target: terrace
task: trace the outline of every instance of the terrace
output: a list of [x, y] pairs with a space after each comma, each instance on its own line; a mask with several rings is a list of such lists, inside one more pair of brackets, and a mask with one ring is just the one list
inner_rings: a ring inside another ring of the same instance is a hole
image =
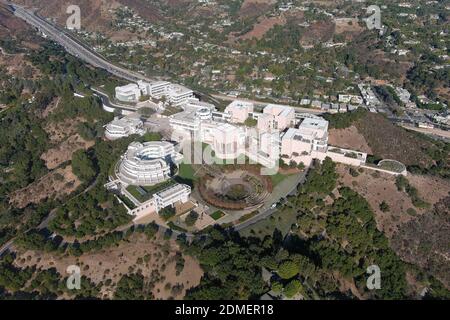
[[177, 183], [177, 182], [171, 179], [166, 181], [165, 181], [156, 185], [150, 186], [135, 186], [129, 185], [126, 189], [135, 199], [142, 203], [143, 203], [151, 199], [155, 193], [165, 190], [165, 189], [170, 187]]

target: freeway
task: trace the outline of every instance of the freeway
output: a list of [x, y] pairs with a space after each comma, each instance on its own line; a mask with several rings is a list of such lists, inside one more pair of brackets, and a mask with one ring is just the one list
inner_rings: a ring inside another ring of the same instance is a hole
[[141, 74], [126, 69], [115, 65], [111, 63], [87, 46], [76, 39], [64, 30], [55, 25], [50, 23], [45, 19], [39, 16], [34, 12], [12, 3], [7, 4], [12, 8], [14, 15], [22, 19], [31, 25], [37, 28], [48, 37], [61, 45], [71, 54], [81, 59], [94, 66], [105, 70], [118, 77], [134, 82], [139, 80], [152, 81], [156, 79], [150, 79]]

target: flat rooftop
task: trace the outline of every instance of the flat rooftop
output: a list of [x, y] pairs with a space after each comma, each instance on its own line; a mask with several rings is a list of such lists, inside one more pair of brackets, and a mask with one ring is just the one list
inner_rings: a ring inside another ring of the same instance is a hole
[[175, 185], [161, 191], [155, 194], [157, 196], [163, 199], [169, 198], [185, 190], [186, 190], [186, 186], [181, 184], [175, 184]]
[[134, 90], [138, 89], [138, 85], [133, 83], [128, 84], [123, 86], [119, 86], [115, 88], [119, 90], [126, 91]]
[[181, 85], [176, 84], [172, 84], [169, 88], [170, 93], [175, 94], [186, 94], [194, 92], [190, 89]]
[[148, 83], [152, 86], [166, 85], [170, 85], [170, 82], [164, 81], [155, 81]]
[[107, 126], [123, 127], [133, 126], [137, 126], [141, 124], [142, 122], [140, 119], [136, 118], [131, 118], [123, 117], [125, 118], [117, 119], [116, 119], [110, 122]]
[[234, 100], [234, 101], [230, 103], [227, 107], [228, 109], [228, 107], [232, 108], [231, 107], [240, 109], [244, 109], [253, 108], [253, 103], [240, 100]]
[[175, 114], [170, 116], [170, 118], [175, 120], [182, 121], [192, 121], [192, 122], [196, 120], [196, 114], [197, 110], [193, 109], [195, 110], [190, 109], [192, 110], [186, 110]]
[[271, 114], [275, 116], [286, 116], [295, 111], [294, 110], [292, 107], [285, 105], [271, 104], [269, 104], [264, 108], [263, 113], [267, 114]]
[[328, 121], [318, 118], [305, 118], [301, 124], [300, 123], [299, 129], [305, 128], [306, 129], [321, 130], [326, 131], [328, 128]]

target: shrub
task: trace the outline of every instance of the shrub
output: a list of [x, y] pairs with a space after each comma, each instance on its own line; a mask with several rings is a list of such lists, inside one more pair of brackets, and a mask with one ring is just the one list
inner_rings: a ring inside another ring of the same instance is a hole
[[388, 212], [390, 209], [389, 205], [384, 201], [382, 201], [379, 206], [380, 210], [383, 212]]

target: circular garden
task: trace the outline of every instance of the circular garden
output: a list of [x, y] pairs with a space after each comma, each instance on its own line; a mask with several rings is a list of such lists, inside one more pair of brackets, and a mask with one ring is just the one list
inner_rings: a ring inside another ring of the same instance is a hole
[[221, 175], [204, 175], [197, 184], [197, 190], [204, 201], [210, 205], [219, 208], [229, 210], [238, 210], [255, 209], [261, 206], [270, 194], [273, 188], [271, 179], [267, 176], [260, 175], [260, 169], [258, 166], [246, 165], [238, 166], [224, 167]]

